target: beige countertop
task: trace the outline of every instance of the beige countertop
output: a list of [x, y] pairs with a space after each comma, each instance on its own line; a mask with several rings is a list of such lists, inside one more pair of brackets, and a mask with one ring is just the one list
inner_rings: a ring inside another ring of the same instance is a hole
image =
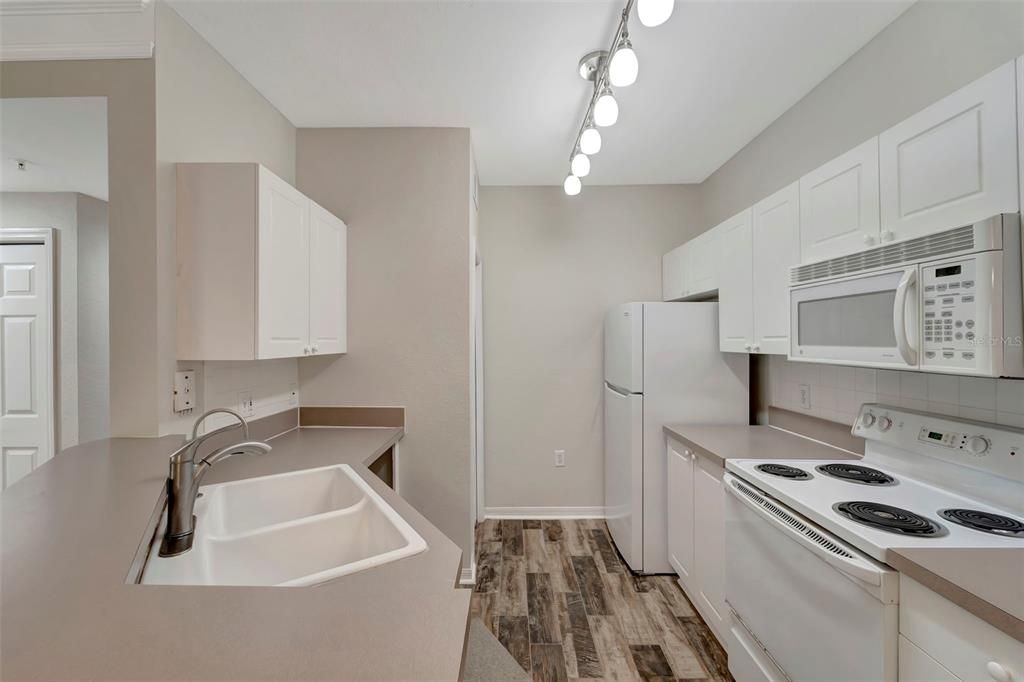
[[471, 591], [455, 588], [461, 565], [461, 550], [364, 466], [401, 439], [401, 428], [302, 428], [274, 438], [269, 456], [229, 458], [211, 470], [204, 484], [340, 463], [350, 463], [425, 539], [429, 548], [421, 554], [313, 587], [193, 587], [125, 584], [131, 564], [162, 492], [168, 456], [182, 438], [102, 440], [67, 450], [2, 494], [2, 640], [0, 676], [3, 680], [106, 679], [163, 680], [222, 680], [457, 679], [461, 670]]
[[1024, 548], [922, 548], [890, 549], [886, 556], [887, 563], [904, 574], [936, 592], [1019, 641], [1024, 642]]
[[859, 459], [860, 455], [844, 450], [776, 428], [768, 426], [680, 424], [668, 424], [663, 427], [665, 433], [680, 441], [704, 456], [716, 460], [722, 465], [728, 459]]

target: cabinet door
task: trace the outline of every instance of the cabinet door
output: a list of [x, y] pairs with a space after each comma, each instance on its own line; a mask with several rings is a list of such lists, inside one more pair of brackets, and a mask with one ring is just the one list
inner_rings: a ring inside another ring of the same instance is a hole
[[693, 578], [694, 543], [694, 479], [693, 456], [689, 450], [670, 438], [667, 442], [667, 508], [668, 514], [667, 521], [669, 562], [676, 571], [681, 581], [690, 589]]
[[677, 300], [686, 295], [686, 266], [687, 244], [684, 244], [670, 251], [663, 256], [663, 300], [668, 301]]
[[347, 228], [344, 222], [314, 202], [310, 202], [309, 228], [310, 232], [309, 275], [310, 281], [309, 302], [309, 330], [311, 352], [315, 354], [342, 353], [346, 351], [347, 275]]
[[261, 166], [259, 170], [258, 217], [258, 358], [297, 357], [308, 351], [309, 317], [309, 200], [297, 190]]
[[753, 236], [753, 290], [754, 352], [788, 355], [789, 350], [789, 267], [799, 263], [800, 242], [799, 209], [799, 183], [795, 182], [757, 204], [752, 208]]
[[968, 224], [999, 213], [1018, 211], [1015, 69], [1012, 62], [984, 76], [883, 133], [879, 141], [882, 231], [884, 238], [901, 240]]
[[718, 288], [717, 277], [717, 245], [716, 241], [717, 233], [712, 229], [697, 236], [686, 245], [690, 247], [687, 262], [687, 296], [695, 296], [699, 294], [708, 294]]
[[750, 352], [753, 341], [753, 280], [752, 270], [753, 254], [751, 210], [748, 209], [715, 228], [718, 234], [717, 243], [719, 251], [719, 323], [720, 351], [725, 352]]
[[955, 676], [904, 636], [900, 634], [899, 639], [898, 664], [898, 678], [900, 682], [961, 682], [959, 678]]
[[724, 582], [725, 563], [724, 552], [724, 540], [725, 526], [724, 509], [723, 468], [704, 457], [696, 457], [694, 468], [694, 536], [695, 580], [700, 610], [721, 641], [725, 641], [727, 609], [725, 605]]
[[878, 150], [878, 137], [864, 143], [806, 175], [800, 181], [800, 261], [804, 263], [818, 261], [852, 253], [877, 244], [880, 224]]

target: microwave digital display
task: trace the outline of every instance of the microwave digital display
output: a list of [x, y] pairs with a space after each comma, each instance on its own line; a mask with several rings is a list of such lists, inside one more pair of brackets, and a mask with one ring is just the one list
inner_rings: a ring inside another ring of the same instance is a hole
[[956, 275], [960, 275], [962, 271], [962, 265], [955, 265], [944, 267], [936, 268], [935, 273], [936, 277], [938, 278]]

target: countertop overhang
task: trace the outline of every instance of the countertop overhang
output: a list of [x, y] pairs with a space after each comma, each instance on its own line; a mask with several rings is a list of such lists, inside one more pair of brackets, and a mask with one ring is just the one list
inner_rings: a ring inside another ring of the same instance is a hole
[[266, 456], [231, 458], [211, 469], [204, 483], [229, 481], [341, 463], [350, 464], [427, 541], [428, 549], [421, 554], [312, 587], [215, 587], [140, 585], [125, 582], [162, 492], [169, 454], [182, 442], [181, 437], [104, 439], [68, 449], [2, 494], [2, 640], [0, 678], [7, 680], [101, 679], [200, 680], [458, 679], [462, 663], [471, 592], [457, 587], [462, 550], [365, 467], [400, 440], [402, 428], [299, 428], [271, 440], [274, 450]]

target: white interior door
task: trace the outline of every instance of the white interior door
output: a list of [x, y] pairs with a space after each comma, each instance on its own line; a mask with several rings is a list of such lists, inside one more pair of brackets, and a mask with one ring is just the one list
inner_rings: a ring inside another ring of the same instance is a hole
[[298, 357], [309, 353], [309, 200], [297, 190], [260, 165], [259, 174], [258, 314], [258, 358]]
[[0, 428], [0, 448], [2, 452], [2, 482], [5, 489], [54, 455], [52, 255], [49, 246], [40, 239], [38, 243], [0, 243]]
[[347, 349], [347, 228], [344, 222], [315, 203], [310, 202], [309, 224], [310, 240], [309, 265], [310, 289], [310, 337], [311, 351], [316, 354], [333, 353], [344, 353]]

